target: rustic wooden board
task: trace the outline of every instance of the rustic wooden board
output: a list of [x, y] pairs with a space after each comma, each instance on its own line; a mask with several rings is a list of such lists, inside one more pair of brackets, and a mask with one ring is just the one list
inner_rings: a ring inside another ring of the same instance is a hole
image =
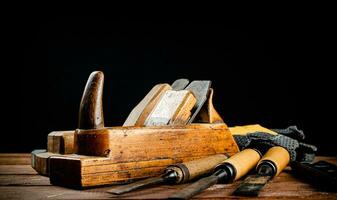
[[15, 154], [5, 153], [1, 153], [0, 156], [0, 165], [22, 165], [29, 164], [30, 166], [31, 160], [31, 155], [29, 153], [21, 154]]
[[31, 167], [27, 167], [27, 165], [0, 165], [0, 175], [22, 175], [20, 174], [27, 175], [35, 175], [38, 173]]
[[[106, 193], [107, 190], [112, 188], [114, 186], [109, 186], [85, 190], [76, 190], [50, 185], [47, 180], [47, 178], [39, 175], [24, 175], [23, 171], [29, 173], [30, 165], [17, 165], [21, 167], [13, 168], [16, 165], [4, 165], [0, 164], [0, 169], [5, 169], [0, 171], [0, 199], [164, 199], [174, 192], [187, 185], [159, 185], [119, 196]], [[268, 184], [260, 194], [259, 198], [244, 198], [231, 196], [232, 193], [241, 181], [238, 181], [232, 184], [218, 184], [211, 187], [202, 193], [194, 197], [196, 199], [278, 199], [337, 199], [337, 194], [319, 191], [308, 184], [292, 176], [288, 167], [286, 170]], [[315, 160], [325, 160], [337, 164], [337, 157], [319, 157]], [[12, 159], [8, 153], [6, 158], [15, 164], [18, 155], [14, 155]], [[8, 172], [14, 173], [13, 175], [3, 174]], [[0, 154], [0, 158], [4, 155]], [[27, 156], [22, 156], [27, 158]]]
[[21, 186], [25, 185], [34, 186], [41, 186], [50, 185], [50, 182], [48, 177], [33, 175], [0, 175], [0, 186]]

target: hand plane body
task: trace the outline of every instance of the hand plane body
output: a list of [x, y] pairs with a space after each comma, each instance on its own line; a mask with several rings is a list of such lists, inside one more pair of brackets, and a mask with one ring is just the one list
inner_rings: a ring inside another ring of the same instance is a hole
[[[103, 72], [93, 72], [89, 78], [80, 104], [79, 121], [78, 129], [67, 131], [56, 131], [48, 134], [48, 151], [36, 150], [32, 152], [32, 166], [38, 173], [49, 176], [52, 184], [74, 188], [81, 188], [130, 182], [140, 179], [156, 176], [162, 173], [167, 166], [178, 163], [185, 162], [213, 155], [226, 153], [232, 155], [240, 151], [234, 139], [227, 126], [219, 117], [217, 113], [211, 116], [206, 113], [215, 112], [210, 96], [205, 102], [205, 106], [200, 123], [186, 123], [192, 116], [191, 110], [196, 101], [193, 95], [188, 91], [179, 106], [175, 105], [178, 112], [168, 115], [180, 120], [169, 121], [167, 125], [159, 126], [146, 126], [144, 122], [152, 120], [148, 118], [153, 115], [152, 110], [156, 110], [166, 92], [172, 89], [168, 84], [156, 85], [132, 112], [123, 126], [109, 127], [104, 126], [102, 103]], [[176, 93], [181, 95], [182, 91]]]

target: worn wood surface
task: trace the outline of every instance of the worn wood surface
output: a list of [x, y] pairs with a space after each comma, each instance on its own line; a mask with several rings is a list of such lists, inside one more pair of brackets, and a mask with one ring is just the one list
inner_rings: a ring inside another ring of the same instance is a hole
[[47, 141], [47, 146], [48, 152], [52, 153], [63, 154], [70, 154], [74, 153], [74, 130], [70, 130], [72, 131], [54, 131], [48, 134]]
[[170, 85], [166, 84], [156, 84], [150, 91], [137, 105], [131, 112], [124, 123], [123, 126], [143, 126], [146, 119], [154, 107], [158, 102], [161, 98], [164, 93], [169, 90], [172, 89]]
[[103, 94], [104, 76], [103, 72], [97, 71], [91, 73], [87, 81], [83, 94], [80, 105], [79, 112], [79, 121], [78, 128], [83, 129], [94, 129], [103, 128], [104, 126], [103, 104], [102, 100]]
[[[51, 185], [47, 177], [38, 175], [30, 166], [30, 154], [0, 154], [0, 199], [164, 199], [174, 192], [187, 185], [166, 185], [156, 186], [146, 189], [119, 196], [106, 193], [106, 191], [114, 186], [108, 186], [84, 190], [75, 190]], [[337, 194], [320, 191], [314, 188], [310, 185], [292, 176], [288, 167], [286, 170], [273, 180], [269, 184], [265, 186], [258, 199], [337, 199]], [[254, 198], [242, 198], [230, 196], [241, 181], [238, 181], [232, 184], [218, 184], [208, 189], [193, 198], [200, 199], [256, 199]], [[337, 164], [337, 157], [319, 157], [315, 160], [325, 160]]]
[[160, 174], [165, 167], [171, 164], [192, 160], [220, 153], [225, 153], [232, 155], [238, 152], [239, 150], [226, 124], [189, 124], [191, 125], [180, 127], [163, 126], [161, 127], [114, 127], [107, 129], [101, 129], [93, 131], [85, 130], [81, 130], [75, 137], [78, 155], [64, 155], [61, 157], [51, 157], [49, 160], [51, 181], [56, 184], [72, 187], [87, 187], [115, 183], [126, 182], [132, 180], [149, 177]]

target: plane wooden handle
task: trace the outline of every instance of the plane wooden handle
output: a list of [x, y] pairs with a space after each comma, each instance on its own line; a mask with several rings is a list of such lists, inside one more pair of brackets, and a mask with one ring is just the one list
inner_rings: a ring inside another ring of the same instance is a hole
[[274, 165], [276, 169], [276, 172], [274, 176], [277, 176], [288, 164], [290, 160], [290, 155], [288, 151], [284, 148], [279, 146], [276, 146], [269, 149], [259, 162], [257, 166], [266, 161], [272, 162]]
[[81, 101], [80, 105], [79, 114], [79, 122], [78, 129], [98, 129], [104, 127], [103, 106], [102, 101], [103, 92], [104, 76], [103, 72], [96, 71], [91, 73], [86, 84]]
[[246, 149], [234, 155], [225, 161], [224, 163], [227, 163], [233, 166], [235, 170], [235, 176], [232, 180], [234, 181], [240, 178], [246, 174], [252, 169], [256, 166], [259, 161], [261, 157], [260, 153], [256, 150], [252, 149]]
[[223, 154], [217, 154], [215, 155], [209, 156], [204, 158], [191, 161], [174, 165], [168, 167], [167, 169], [171, 169], [175, 170], [178, 174], [178, 179], [177, 177], [176, 183], [180, 183], [188, 181], [205, 174], [212, 172], [216, 166], [225, 161], [225, 160], [229, 157]]

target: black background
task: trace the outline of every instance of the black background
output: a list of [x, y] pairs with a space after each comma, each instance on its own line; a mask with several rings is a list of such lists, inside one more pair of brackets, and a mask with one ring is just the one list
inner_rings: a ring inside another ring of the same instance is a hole
[[334, 139], [334, 74], [331, 69], [336, 65], [330, 62], [333, 56], [332, 43], [334, 39], [333, 28], [315, 17], [303, 16], [297, 18], [263, 21], [248, 18], [232, 27], [228, 20], [215, 16], [192, 16], [159, 18], [155, 17], [134, 17], [120, 16], [116, 17], [90, 16], [64, 16], [44, 17], [40, 16], [25, 19], [22, 30], [23, 41], [20, 46], [24, 54], [24, 63], [19, 70], [20, 94], [19, 102], [20, 118], [16, 128], [20, 127], [20, 133], [8, 133], [6, 140], [2, 140], [1, 152], [28, 152], [34, 149], [46, 148], [47, 133], [56, 130], [69, 130], [77, 128], [77, 117], [80, 100], [88, 75], [95, 70], [102, 70], [105, 75], [104, 100], [105, 126], [114, 126], [121, 125], [131, 110], [156, 83], [170, 83], [179, 78], [187, 78], [191, 80], [207, 79], [212, 81], [212, 86], [215, 90], [214, 103], [217, 110], [229, 126], [259, 123], [268, 128], [284, 128], [290, 125], [296, 125], [305, 131], [307, 142], [318, 146], [320, 155], [336, 155], [336, 147]]

